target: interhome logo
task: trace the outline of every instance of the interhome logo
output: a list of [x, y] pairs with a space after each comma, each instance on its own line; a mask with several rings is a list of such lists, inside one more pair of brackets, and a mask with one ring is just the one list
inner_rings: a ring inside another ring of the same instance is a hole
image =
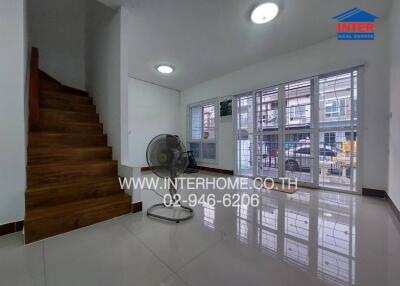
[[374, 21], [379, 18], [379, 17], [357, 8], [353, 8], [332, 18], [338, 21], [337, 26], [337, 40], [374, 40], [375, 36], [375, 26]]

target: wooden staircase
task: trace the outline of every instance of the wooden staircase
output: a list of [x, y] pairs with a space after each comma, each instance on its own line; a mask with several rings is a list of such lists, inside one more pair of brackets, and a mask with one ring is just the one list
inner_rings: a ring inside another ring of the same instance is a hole
[[39, 106], [37, 114], [39, 120], [31, 121], [29, 133], [27, 179], [28, 186], [26, 196], [25, 241], [28, 243], [119, 216], [130, 212], [131, 199], [120, 188], [118, 180], [118, 162], [112, 160], [112, 149], [107, 146], [107, 137], [103, 133], [103, 129], [91, 98], [84, 92], [66, 87], [42, 72], [39, 76], [39, 93], [38, 100]]

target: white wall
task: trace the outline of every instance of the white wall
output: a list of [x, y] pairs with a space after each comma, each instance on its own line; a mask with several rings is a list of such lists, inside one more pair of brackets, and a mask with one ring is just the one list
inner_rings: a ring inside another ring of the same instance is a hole
[[108, 137], [108, 145], [113, 147], [113, 158], [116, 160], [121, 160], [121, 34], [121, 15], [120, 10], [113, 10], [93, 0], [87, 1], [87, 69], [87, 84], [90, 95], [93, 96], [96, 108], [104, 127], [104, 131]]
[[26, 161], [25, 132], [25, 114], [24, 105], [25, 85], [26, 63], [26, 37], [24, 8], [25, 0], [2, 0], [0, 3], [0, 35], [1, 39], [0, 52], [0, 153], [0, 225], [12, 222], [20, 221], [24, 219], [24, 195], [26, 187], [26, 173], [25, 169]]
[[85, 0], [28, 0], [28, 8], [30, 43], [31, 45], [39, 48], [40, 58], [40, 68], [61, 82], [65, 85], [81, 89], [86, 90], [85, 55]]
[[177, 91], [162, 87], [136, 79], [129, 78], [128, 93], [128, 113], [129, 141], [129, 165], [133, 167], [147, 167], [146, 156], [145, 157], [147, 146], [153, 137], [160, 134], [178, 134], [179, 93]]
[[[360, 146], [359, 152], [365, 154], [363, 163], [362, 180], [364, 187], [387, 190], [388, 124], [387, 119], [389, 107], [388, 72], [388, 63], [387, 26], [384, 21], [377, 25], [376, 41], [338, 41], [334, 38], [322, 42], [315, 45], [256, 64], [232, 73], [200, 84], [182, 92], [180, 116], [180, 136], [186, 136], [186, 109], [188, 104], [211, 98], [233, 95], [248, 91], [310, 76], [350, 67], [365, 62], [365, 93], [362, 99], [361, 121], [362, 127], [359, 138]], [[234, 166], [233, 122], [219, 122], [218, 143], [218, 164], [207, 166], [233, 170]]]
[[393, 1], [393, 5], [390, 18], [391, 22], [391, 32], [390, 36], [391, 44], [391, 54], [390, 85], [390, 109], [392, 116], [390, 123], [389, 146], [390, 151], [389, 158], [389, 187], [388, 189], [390, 197], [396, 205], [399, 210], [400, 208], [400, 193], [398, 177], [400, 173], [400, 116], [400, 54], [400, 1]]

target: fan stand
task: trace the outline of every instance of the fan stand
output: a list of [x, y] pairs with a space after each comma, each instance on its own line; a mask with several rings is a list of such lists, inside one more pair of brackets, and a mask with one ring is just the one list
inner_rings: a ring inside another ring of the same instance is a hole
[[[187, 216], [177, 218], [165, 216], [153, 213], [152, 211], [157, 208], [161, 207], [166, 208], [177, 208], [176, 206], [168, 207], [163, 203], [154, 204], [147, 209], [147, 216], [178, 223], [181, 221], [185, 221], [190, 219], [194, 216], [194, 212], [193, 209], [187, 206], [182, 205], [181, 202], [178, 202], [180, 208], [188, 212]], [[171, 196], [171, 198], [174, 204], [176, 203], [174, 196], [177, 192], [177, 191], [174, 187], [170, 182], [169, 192]]]

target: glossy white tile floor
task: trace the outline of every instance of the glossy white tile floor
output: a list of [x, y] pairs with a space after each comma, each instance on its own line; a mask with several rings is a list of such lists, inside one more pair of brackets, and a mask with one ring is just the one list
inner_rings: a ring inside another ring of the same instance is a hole
[[[142, 213], [128, 215], [29, 245], [23, 246], [21, 233], [0, 237], [0, 285], [58, 285], [105, 285], [109, 286], [128, 285], [274, 285], [360, 285], [365, 286], [400, 285], [400, 226], [388, 204], [383, 200], [312, 190], [301, 190], [292, 195], [271, 191], [263, 193], [261, 206], [254, 208], [226, 208], [221, 205], [214, 207], [197, 206], [194, 220], [178, 224], [167, 223], [150, 219]], [[152, 191], [143, 191], [144, 208], [160, 200]], [[219, 197], [225, 192], [201, 190], [206, 193], [213, 192]]]

